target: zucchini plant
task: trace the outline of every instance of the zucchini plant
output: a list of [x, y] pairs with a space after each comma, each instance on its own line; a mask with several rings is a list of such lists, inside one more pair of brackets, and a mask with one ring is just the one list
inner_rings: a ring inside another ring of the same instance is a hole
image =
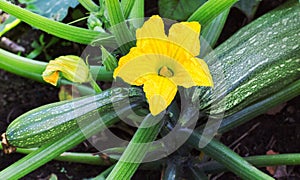
[[[201, 54], [205, 58], [201, 66], [205, 70], [206, 62], [213, 81], [214, 87], [196, 87], [184, 89], [184, 94], [189, 99], [188, 103], [196, 106], [178, 108], [185, 103], [176, 97], [162, 114], [154, 115], [151, 110], [161, 105], [159, 99], [151, 99], [149, 93], [157, 89], [154, 81], [152, 86], [140, 82], [148, 78], [134, 79], [133, 83], [123, 82], [116, 75], [121, 69], [115, 66], [119, 56], [119, 67], [130, 61], [126, 58], [137, 52], [139, 46], [145, 47], [150, 42], [154, 54], [164, 50], [159, 44], [166, 43], [158, 40], [153, 43], [142, 38], [140, 32], [152, 21], [157, 23], [149, 32], [159, 28], [159, 19], [156, 15], [142, 25], [139, 18], [144, 17], [144, 0], [138, 0], [100, 0], [99, 5], [90, 0], [79, 1], [97, 20], [100, 31], [90, 30], [54, 21], [4, 1], [0, 0], [0, 9], [37, 28], [55, 36], [75, 42], [97, 46], [101, 45], [102, 50], [109, 58], [102, 56], [105, 66], [97, 65], [89, 66], [89, 74], [99, 81], [113, 81], [112, 87], [104, 91], [74, 99], [50, 104], [36, 108], [15, 119], [8, 127], [3, 137], [2, 145], [5, 152], [17, 151], [28, 155], [0, 172], [0, 177], [6, 179], [17, 179], [23, 177], [53, 159], [109, 166], [107, 170], [99, 173], [94, 179], [130, 179], [139, 168], [161, 171], [164, 179], [178, 177], [179, 171], [185, 169], [192, 172], [190, 178], [207, 179], [209, 175], [222, 171], [229, 170], [243, 179], [274, 179], [256, 167], [260, 166], [300, 164], [300, 154], [286, 154], [282, 156], [242, 157], [214, 138], [208, 139], [202, 133], [215, 130], [215, 126], [219, 126], [217, 133], [224, 133], [246, 122], [276, 105], [300, 95], [300, 40], [299, 1], [291, 0], [247, 25], [210, 52], [206, 46]], [[200, 2], [195, 10], [181, 16], [188, 22], [172, 25], [178, 27], [187, 25], [197, 33], [197, 23], [200, 22], [204, 38], [210, 46], [214, 46], [226, 21], [229, 9], [237, 0], [212, 0]], [[126, 146], [116, 147], [101, 152], [113, 155], [107, 161], [87, 153], [72, 154], [66, 152], [93, 135], [126, 118], [133, 125], [140, 124]], [[15, 55], [0, 49], [0, 68], [5, 70], [44, 83], [42, 74], [49, 64]], [[172, 143], [157, 143], [160, 137], [173, 132], [177, 140], [184, 136], [190, 137], [172, 155], [158, 151]], [[64, 74], [59, 80], [58, 84], [73, 84], [84, 94], [89, 94], [94, 90], [84, 84], [75, 83], [68, 75], [75, 73], [62, 63], [64, 67], [53, 73], [55, 77]], [[174, 157], [186, 158], [194, 155], [192, 150], [198, 150], [215, 160], [210, 162], [204, 158], [198, 165], [191, 163], [180, 165], [173, 163]], [[175, 72], [164, 64], [152, 79], [171, 78]], [[142, 162], [154, 153], [167, 154], [162, 159], [148, 163]], [[195, 128], [186, 127], [197, 112], [201, 114]], [[115, 87], [114, 84], [127, 84], [138, 86], [144, 84], [145, 95], [140, 87]], [[192, 55], [199, 39], [189, 49], [190, 43], [181, 43]], [[177, 54], [183, 53], [185, 57], [190, 57], [174, 44], [169, 44]], [[166, 96], [172, 93], [170, 87], [161, 87], [160, 92]], [[131, 74], [150, 67], [140, 66], [126, 74]], [[179, 5], [190, 6], [187, 1], [179, 1]], [[106, 49], [118, 47], [110, 54]], [[222, 122], [214, 120], [224, 114]], [[208, 142], [204, 147], [198, 145], [202, 141]], [[160, 34], [159, 39], [164, 39], [168, 36]], [[201, 163], [202, 167], [199, 172], [195, 170]], [[169, 38], [175, 28], [169, 30]], [[181, 35], [191, 37], [194, 33]], [[208, 77], [209, 71], [202, 70]], [[136, 31], [136, 45], [133, 37]], [[170, 1], [172, 7], [177, 3]], [[93, 81], [95, 90], [98, 85]], [[135, 19], [126, 22], [128, 18]], [[79, 126], [83, 121], [85, 126]], [[155, 32], [149, 37], [156, 36]], [[161, 6], [160, 10], [167, 10]], [[169, 12], [162, 12], [171, 16]], [[160, 0], [160, 4], [166, 3]], [[141, 47], [141, 51], [147, 51]], [[180, 28], [179, 33], [184, 31]]]

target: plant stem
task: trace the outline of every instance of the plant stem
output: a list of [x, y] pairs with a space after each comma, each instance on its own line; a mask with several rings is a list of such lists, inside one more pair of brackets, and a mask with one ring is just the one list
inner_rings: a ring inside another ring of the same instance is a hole
[[222, 13], [218, 16], [206, 26], [203, 29], [201, 33], [201, 37], [205, 40], [205, 42], [201, 41], [201, 50], [200, 57], [206, 57], [204, 56], [213, 50], [214, 49], [212, 49], [215, 45], [222, 31], [228, 16], [230, 9], [231, 8], [228, 8]]
[[102, 90], [97, 83], [93, 78], [90, 78], [90, 83], [93, 88], [94, 89], [96, 93], [101, 93], [102, 91]]
[[135, 28], [139, 28], [143, 25], [144, 21], [144, 0], [135, 0], [135, 3], [130, 14], [130, 18], [131, 18], [133, 22], [131, 23], [133, 24]]
[[[284, 154], [266, 155], [262, 155], [246, 157], [243, 159], [254, 165], [258, 167], [274, 166], [283, 165], [300, 165], [300, 154], [298, 153], [294, 153], [296, 154]], [[224, 167], [224, 166], [217, 162], [213, 161], [202, 164], [195, 164], [195, 166], [203, 170], [208, 173], [217, 173], [229, 170]]]
[[4, 29], [0, 32], [0, 37], [4, 35], [5, 33], [9, 31], [15, 27], [22, 22], [21, 21], [20, 19], [15, 19], [14, 21], [6, 25]]
[[[64, 152], [72, 148], [83, 141], [87, 138], [96, 133], [103, 130], [106, 127], [111, 125], [115, 123], [119, 120], [117, 113], [113, 113], [109, 112], [102, 116], [100, 121], [97, 120], [90, 123], [83, 127], [76, 129], [68, 134], [63, 138], [55, 142], [51, 142], [44, 145], [35, 151], [29, 154], [23, 158], [0, 172], [0, 177], [6, 179], [18, 179], [31, 172], [46, 163], [58, 156]], [[127, 111], [132, 108], [136, 108], [141, 105], [137, 103], [135, 103], [130, 107], [121, 108], [119, 113], [125, 114], [129, 112]]]
[[110, 173], [115, 166], [116, 165], [113, 165], [111, 166], [107, 169], [101, 173], [101, 174], [91, 180], [105, 180], [106, 178]]
[[237, 2], [239, 0], [225, 0], [227, 1], [221, 0], [209, 0], [197, 9], [188, 19], [188, 21], [198, 21], [204, 27], [220, 14], [226, 10], [226, 9], [230, 8], [233, 4]]
[[[265, 155], [260, 155], [256, 156], [244, 157], [244, 161], [245, 160], [257, 167], [275, 166], [284, 165], [300, 165], [300, 153], [293, 153], [289, 154], [285, 154]], [[99, 158], [99, 156], [88, 153], [65, 152], [59, 156], [53, 159], [55, 160], [68, 162], [88, 164], [91, 165], [99, 165], [106, 166], [110, 163], [114, 163], [115, 161], [114, 159], [106, 160]], [[219, 163], [215, 161], [211, 161], [206, 163], [195, 161], [194, 166], [203, 170], [207, 173], [211, 174], [223, 172], [229, 170]], [[23, 154], [28, 154], [38, 149], [33, 148], [31, 149], [17, 148], [16, 152]], [[151, 168], [155, 168], [159, 166], [159, 163], [155, 163]], [[2, 146], [0, 146], [0, 150], [2, 150]], [[164, 163], [164, 161], [160, 161], [160, 163]], [[148, 169], [147, 167], [146, 165], [146, 169]]]
[[202, 151], [209, 156], [223, 165], [232, 172], [234, 173], [243, 179], [256, 180], [262, 180], [260, 179], [269, 180], [273, 180], [273, 178], [264, 173], [253, 166], [246, 161], [241, 157], [226, 146], [219, 142], [213, 139], [204, 147], [200, 149], [199, 144], [200, 140], [202, 140], [207, 141], [205, 137], [198, 133], [194, 131], [191, 135], [187, 142], [187, 143], [191, 145], [195, 148]]
[[97, 12], [99, 10], [99, 6], [96, 4], [91, 0], [78, 0], [79, 3], [86, 9], [90, 12]]
[[129, 52], [130, 48], [134, 46], [135, 44], [133, 43], [134, 39], [125, 22], [125, 19], [120, 5], [119, 0], [107, 0], [105, 1], [108, 13], [109, 19], [110, 19], [111, 29], [114, 35], [122, 53], [122, 54], [126, 54]]
[[133, 9], [133, 7], [135, 3], [136, 0], [123, 0], [121, 1], [121, 5], [123, 12], [125, 20], [126, 19], [128, 18], [130, 14]]
[[157, 136], [161, 128], [161, 126], [163, 122], [158, 115], [154, 117], [150, 114], [146, 116], [141, 125], [143, 127], [139, 127], [137, 131], [134, 135], [132, 139], [114, 168], [107, 178], [108, 180], [119, 179], [130, 179], [133, 175], [149, 150], [149, 146], [150, 147]]
[[116, 43], [114, 37], [108, 34], [77, 27], [69, 25], [59, 22], [55, 21], [31, 12], [27, 10], [3, 0], [0, 0], [0, 9], [31, 25], [57, 37], [79, 43], [85, 44], [89, 44], [93, 41], [97, 39], [103, 46], [110, 47], [115, 47]]
[[[69, 162], [76, 163], [80, 163], [92, 165], [99, 165], [106, 166], [114, 163], [115, 161], [114, 159], [106, 160], [105, 160], [97, 155], [93, 155], [92, 153], [85, 153], [69, 152], [65, 152], [61, 154], [60, 155], [60, 156], [55, 157], [54, 160]], [[25, 154], [29, 154], [37, 150], [37, 148], [27, 149], [21, 148], [17, 148], [16, 151], [18, 153]], [[2, 146], [0, 146], [0, 150], [2, 150]]]

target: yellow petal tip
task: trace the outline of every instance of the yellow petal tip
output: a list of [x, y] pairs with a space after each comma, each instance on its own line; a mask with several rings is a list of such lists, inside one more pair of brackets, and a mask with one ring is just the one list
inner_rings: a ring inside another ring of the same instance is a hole
[[149, 108], [152, 115], [155, 116], [164, 111], [167, 107], [168, 106], [167, 103], [164, 98], [160, 95], [156, 95], [152, 96], [149, 100]]

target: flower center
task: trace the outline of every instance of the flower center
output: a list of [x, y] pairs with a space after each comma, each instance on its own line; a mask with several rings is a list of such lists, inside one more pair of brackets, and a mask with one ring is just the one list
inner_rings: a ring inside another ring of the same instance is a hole
[[172, 77], [174, 74], [172, 70], [166, 66], [162, 66], [159, 70], [158, 74], [161, 76], [168, 77]]

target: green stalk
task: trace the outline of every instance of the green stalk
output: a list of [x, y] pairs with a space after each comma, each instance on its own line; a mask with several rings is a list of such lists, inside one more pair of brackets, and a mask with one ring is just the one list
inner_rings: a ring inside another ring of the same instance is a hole
[[218, 16], [206, 26], [205, 26], [201, 32], [201, 36], [206, 42], [201, 41], [201, 50], [200, 57], [205, 57], [208, 53], [212, 51], [212, 49], [215, 45], [222, 31], [228, 16], [230, 9], [231, 8], [228, 8], [222, 13]]
[[[4, 179], [18, 179], [22, 177], [48, 162], [61, 154], [66, 151], [72, 148], [83, 141], [87, 138], [96, 133], [102, 131], [106, 127], [111, 125], [115, 123], [119, 120], [117, 113], [113, 113], [109, 112], [107, 114], [101, 117], [102, 121], [94, 121], [84, 127], [79, 128], [74, 130], [68, 134], [63, 138], [55, 142], [51, 142], [44, 145], [35, 151], [31, 153], [0, 172], [0, 177]], [[126, 107], [122, 109], [121, 108], [119, 113], [126, 114], [131, 107]], [[133, 104], [134, 109], [139, 106], [139, 104]], [[85, 131], [85, 134], [81, 133]]]
[[90, 12], [95, 12], [99, 11], [99, 6], [96, 4], [91, 0], [78, 0], [78, 1], [84, 8]]
[[202, 136], [198, 133], [194, 131], [191, 135], [187, 142], [195, 148], [203, 152], [212, 158], [217, 161], [232, 172], [243, 179], [256, 180], [271, 180], [275, 179], [271, 177], [254, 167], [241, 157], [226, 146], [216, 140], [212, 139], [204, 148], [200, 148], [199, 145], [200, 139], [206, 141], [207, 141], [206, 137]]
[[31, 12], [18, 6], [12, 4], [3, 0], [0, 0], [0, 9], [31, 25], [37, 28], [55, 36], [68, 40], [79, 43], [86, 44], [90, 44], [94, 40], [98, 39], [97, 43], [98, 41], [104, 46], [111, 47], [115, 47], [116, 43], [114, 37], [108, 34], [77, 27], [69, 25], [59, 22], [55, 21]]
[[110, 173], [115, 166], [116, 165], [113, 165], [111, 166], [107, 169], [101, 173], [101, 174], [91, 180], [105, 180], [106, 178]]
[[[60, 155], [60, 156], [55, 157], [54, 160], [69, 162], [75, 163], [79, 163], [91, 165], [99, 165], [106, 166], [114, 163], [115, 161], [114, 159], [106, 160], [105, 160], [97, 155], [93, 155], [92, 153], [85, 153], [69, 152], [65, 152], [61, 154]], [[29, 154], [37, 150], [37, 148], [26, 149], [22, 148], [17, 148], [16, 151], [16, 153], [25, 154]], [[1, 151], [3, 149], [1, 145], [0, 148]]]
[[5, 33], [9, 31], [15, 27], [22, 22], [21, 21], [20, 19], [15, 19], [14, 21], [6, 25], [4, 29], [0, 32], [0, 37], [4, 35]]
[[102, 91], [102, 90], [95, 80], [92, 78], [90, 78], [90, 84], [95, 91], [97, 93], [101, 93]]
[[133, 9], [133, 5], [134, 6], [136, 0], [121, 0], [121, 5], [123, 12], [125, 20], [126, 18], [127, 20], [130, 14]]
[[[69, 152], [65, 152], [61, 154], [60, 155], [60, 156], [55, 157], [54, 160], [66, 162], [77, 163], [87, 164], [90, 165], [96, 165], [107, 166], [112, 164], [116, 162], [116, 159], [120, 159], [120, 155], [109, 155], [110, 159], [109, 160], [101, 158], [97, 155], [95, 155], [91, 153], [87, 153]], [[165, 160], [158, 160], [158, 161], [146, 163], [142, 164], [140, 168], [142, 169], [149, 170], [160, 170], [161, 166], [165, 163]], [[26, 149], [22, 148], [16, 148], [16, 153], [26, 154], [26, 155], [31, 153], [37, 150], [37, 148]], [[0, 144], [0, 150], [2, 150], [2, 146]], [[123, 149], [121, 153], [125, 152], [123, 151]]]
[[148, 116], [146, 116], [141, 125], [143, 127], [139, 127], [137, 131], [134, 135], [132, 139], [114, 168], [107, 178], [107, 180], [122, 179], [130, 179], [133, 175], [137, 169], [147, 153], [152, 143], [155, 139], [159, 133], [160, 130], [163, 122], [158, 115], [153, 117], [150, 113]]
[[135, 3], [130, 14], [130, 18], [131, 18], [133, 22], [132, 22], [135, 28], [138, 28], [142, 26], [144, 22], [144, 0], [135, 0]]
[[[44, 82], [44, 81], [41, 76], [46, 67], [47, 63], [19, 56], [15, 54], [9, 52], [2, 49], [0, 49], [0, 69], [16, 74], [20, 76], [35, 80], [36, 81], [40, 82]], [[108, 72], [104, 67], [100, 66], [91, 66], [90, 69], [92, 76], [96, 79], [102, 81], [112, 81], [112, 72]]]
[[220, 14], [229, 8], [235, 3], [239, 0], [209, 0], [197, 9], [188, 19], [188, 21], [198, 21], [203, 27], [207, 26], [210, 22]]
[[114, 35], [122, 53], [122, 54], [126, 54], [129, 52], [130, 48], [134, 46], [135, 45], [133, 42], [134, 39], [125, 22], [125, 19], [122, 11], [121, 6], [118, 0], [107, 0], [105, 1], [111, 26], [111, 29]]
[[[257, 167], [275, 166], [284, 165], [300, 165], [300, 153], [293, 153], [289, 154], [285, 154], [265, 155], [260, 155], [256, 156], [244, 157], [244, 161], [245, 160]], [[79, 163], [93, 165], [100, 165], [105, 166], [109, 165], [107, 160], [105, 160], [96, 155], [89, 153], [64, 152], [59, 156], [53, 159], [55, 160], [75, 163]], [[228, 170], [224, 166], [219, 163], [215, 161], [211, 161], [206, 163], [198, 162], [194, 162], [194, 166], [203, 170], [207, 173], [211, 174], [223, 172]], [[36, 149], [35, 148], [31, 149], [17, 148], [16, 153], [27, 154], [34, 152]], [[160, 165], [156, 163], [151, 163], [151, 168], [155, 169]], [[113, 163], [116, 161], [110, 158], [109, 163]], [[161, 163], [164, 163], [164, 161], [157, 161]], [[147, 168], [145, 169], [150, 169], [146, 166], [141, 166]], [[2, 150], [2, 146], [0, 146], [0, 150]]]
[[[243, 158], [250, 163], [258, 167], [274, 166], [285, 165], [300, 165], [300, 154], [298, 153], [294, 153], [296, 154], [283, 154], [265, 155], [261, 155], [255, 156], [247, 157]], [[202, 169], [206, 172], [211, 174], [213, 173], [217, 173], [227, 171], [227, 169], [223, 166], [217, 162], [213, 161], [210, 162], [202, 164], [196, 164], [194, 165], [201, 169]]]

